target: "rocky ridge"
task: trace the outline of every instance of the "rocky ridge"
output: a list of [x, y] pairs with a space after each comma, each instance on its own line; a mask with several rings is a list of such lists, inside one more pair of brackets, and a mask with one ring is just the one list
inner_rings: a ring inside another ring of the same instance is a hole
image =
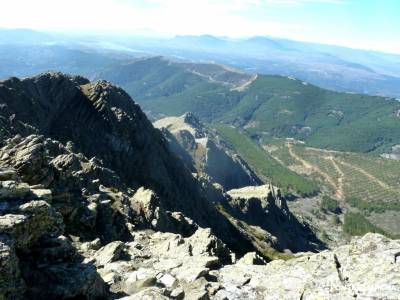
[[153, 128], [138, 107], [123, 91], [103, 81], [90, 83], [84, 78], [67, 76], [57, 73], [48, 73], [23, 80], [13, 78], [0, 83], [0, 299], [294, 299], [314, 299], [320, 297], [343, 299], [354, 297], [395, 299], [399, 293], [399, 271], [400, 241], [393, 241], [378, 235], [370, 234], [338, 249], [315, 254], [303, 253], [287, 261], [279, 260], [267, 264], [248, 232], [240, 226], [256, 217], [274, 223], [280, 215], [282, 229], [275, 246], [286, 248], [290, 244], [282, 238], [292, 230], [298, 235], [301, 227], [283, 226], [293, 218], [278, 195], [266, 199], [231, 197], [214, 188], [207, 180], [197, 181], [170, 151], [160, 132]]

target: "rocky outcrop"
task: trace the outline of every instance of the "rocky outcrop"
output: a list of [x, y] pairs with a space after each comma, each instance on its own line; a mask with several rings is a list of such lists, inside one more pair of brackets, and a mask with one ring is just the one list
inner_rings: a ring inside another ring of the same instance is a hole
[[15, 176], [15, 170], [9, 169], [0, 169], [3, 175], [9, 174], [8, 178], [3, 176], [1, 184], [4, 197], [0, 197], [1, 210], [0, 221], [0, 299], [20, 299], [24, 297], [32, 299], [46, 298], [51, 299], [62, 299], [78, 297], [85, 297], [89, 299], [95, 299], [106, 296], [106, 287], [93, 265], [82, 263], [82, 259], [69, 240], [64, 236], [65, 228], [62, 215], [51, 205], [51, 192], [40, 187], [23, 183], [19, 177]]
[[155, 121], [154, 126], [161, 129], [169, 143], [172, 151], [185, 162], [189, 169], [200, 175], [205, 175], [209, 177], [211, 181], [221, 185], [227, 190], [235, 188], [260, 184], [261, 180], [256, 175], [240, 157], [229, 150], [224, 141], [219, 137], [215, 131], [207, 129], [192, 113], [187, 113], [179, 117], [169, 117]]
[[279, 189], [270, 185], [262, 185], [230, 190], [226, 192], [230, 197], [228, 201], [220, 203], [224, 210], [229, 213], [229, 218], [234, 226], [249, 236], [256, 249], [266, 257], [272, 258], [281, 257], [282, 252], [288, 254], [307, 251], [319, 251], [325, 249], [325, 245], [319, 240], [306, 222], [298, 219], [289, 209], [285, 197], [281, 194]]
[[[0, 143], [6, 144], [6, 139], [19, 135], [24, 139], [21, 145], [7, 143], [6, 147], [11, 147], [4, 160], [4, 166], [16, 167], [25, 182], [57, 189], [62, 197], [66, 197], [60, 209], [67, 210], [72, 206], [63, 204], [83, 198], [96, 197], [100, 186], [106, 187], [103, 191], [112, 189], [135, 190], [143, 187], [154, 192], [159, 200], [157, 205], [160, 211], [180, 211], [201, 226], [213, 228], [217, 235], [230, 244], [236, 244], [235, 230], [204, 196], [202, 186], [170, 151], [168, 145], [159, 130], [155, 129], [132, 99], [121, 89], [105, 81], [91, 83], [85, 78], [68, 76], [58, 73], [46, 73], [38, 76], [21, 80], [14, 78], [0, 82], [0, 116], [3, 126], [0, 127]], [[101, 218], [108, 216], [118, 223], [123, 223], [118, 216], [125, 207], [120, 205], [118, 212], [101, 208], [105, 199], [100, 199], [100, 204], [85, 208], [88, 215], [87, 226], [96, 214]], [[120, 224], [115, 224], [119, 229], [112, 233], [113, 228], [100, 224], [109, 234], [104, 235], [106, 239], [125, 232]], [[99, 184], [97, 173], [101, 170], [104, 183]], [[94, 173], [90, 178], [84, 174], [88, 168]], [[93, 187], [97, 192], [91, 195], [86, 185]], [[76, 174], [82, 175], [80, 185], [76, 179]], [[113, 197], [128, 201], [116, 193]], [[41, 138], [46, 142], [36, 142]], [[242, 239], [242, 244], [246, 246], [246, 241]], [[83, 172], [78, 174], [81, 165]], [[84, 161], [80, 161], [80, 157], [85, 157]], [[65, 174], [72, 175], [65, 179]], [[55, 174], [61, 174], [59, 179]], [[13, 151], [12, 147], [19, 148]]]
[[[121, 299], [142, 299], [147, 296], [151, 299], [227, 299], [232, 300], [249, 299], [397, 299], [400, 292], [400, 267], [399, 260], [400, 240], [393, 241], [378, 234], [368, 234], [361, 238], [356, 238], [348, 245], [336, 249], [315, 254], [303, 253], [289, 260], [276, 260], [267, 264], [254, 253], [250, 253], [233, 264], [224, 265], [230, 253], [226, 246], [211, 235], [208, 230], [199, 229], [191, 238], [184, 238], [179, 235], [168, 233], [136, 232], [134, 242], [122, 244], [117, 248], [113, 242], [105, 247], [114, 251], [111, 256], [108, 250], [106, 255], [103, 248], [94, 253], [85, 252], [89, 261], [93, 256], [108, 262], [97, 267], [102, 279], [109, 284], [111, 291], [125, 296]], [[112, 256], [112, 260], [107, 259]]]
[[[192, 235], [199, 226], [209, 227], [236, 251], [242, 253], [252, 248], [251, 244], [218, 212], [203, 194], [205, 186], [201, 185], [169, 150], [167, 144], [158, 130], [154, 129], [135, 103], [121, 90], [105, 82], [90, 83], [85, 79], [78, 77], [69, 77], [56, 72], [22, 80], [14, 78], [0, 83], [0, 214], [0, 227], [2, 271], [4, 266], [4, 284], [0, 287], [1, 295], [7, 298], [18, 298], [22, 297], [56, 299], [80, 297], [92, 299], [108, 295], [106, 286], [99, 276], [94, 262], [86, 263], [76, 249], [75, 243], [82, 243], [89, 249], [95, 249], [116, 241], [125, 242], [132, 241], [134, 231], [144, 229], [179, 233], [186, 237]], [[52, 285], [52, 289], [45, 289], [46, 285]]]
[[[219, 258], [203, 250], [208, 239], [202, 239], [203, 243], [199, 244], [191, 240], [168, 234], [154, 234], [125, 246], [127, 253], [136, 253], [136, 257], [142, 257], [139, 253], [146, 250], [149, 243], [154, 245], [147, 257], [137, 264], [138, 269], [133, 268], [132, 262], [116, 261], [100, 270], [102, 277], [111, 281], [114, 288], [125, 290], [135, 300], [146, 294], [153, 295], [154, 299], [312, 299], [396, 299], [400, 291], [400, 266], [397, 257], [400, 246], [400, 241], [392, 241], [378, 234], [368, 234], [362, 238], [355, 239], [348, 245], [340, 247], [332, 251], [326, 251], [316, 254], [304, 254], [288, 261], [278, 260], [264, 266], [261, 260], [253, 262], [254, 255], [250, 255], [234, 264], [216, 268], [220, 262]], [[190, 254], [191, 244], [194, 251]]]

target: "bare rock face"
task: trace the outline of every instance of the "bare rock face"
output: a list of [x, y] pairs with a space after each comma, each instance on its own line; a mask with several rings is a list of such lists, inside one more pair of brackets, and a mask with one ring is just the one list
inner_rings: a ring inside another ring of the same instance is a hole
[[270, 258], [276, 258], [274, 253], [267, 254], [266, 252], [270, 250], [278, 250], [278, 258], [281, 252], [291, 253], [311, 251], [314, 252], [326, 249], [324, 244], [320, 241], [312, 231], [306, 222], [301, 222], [288, 208], [286, 201], [277, 188], [270, 185], [262, 185], [230, 190], [226, 192], [230, 197], [226, 203], [223, 203], [225, 210], [229, 212], [231, 217], [241, 222], [234, 222], [238, 229], [241, 228], [249, 235], [256, 249]]
[[[12, 178], [2, 178], [6, 179], [14, 179], [0, 182], [4, 189], [8, 189], [5, 197], [0, 198], [1, 207], [0, 224], [0, 299], [21, 299], [25, 297], [36, 299], [42, 297], [52, 299], [84, 296], [91, 300], [106, 295], [106, 288], [101, 278], [93, 265], [83, 264], [71, 242], [62, 235], [65, 229], [62, 215], [52, 206], [48, 192], [44, 193], [42, 188], [38, 190], [34, 187], [22, 182], [20, 178], [13, 173]], [[52, 289], [48, 289], [51, 284]]]
[[25, 289], [25, 284], [21, 276], [19, 265], [19, 261], [16, 255], [14, 246], [11, 241], [3, 237], [0, 243], [0, 298], [5, 299], [9, 298], [13, 299], [17, 298], [24, 293]]
[[182, 159], [191, 170], [201, 175], [205, 175], [209, 176], [211, 181], [222, 185], [227, 190], [240, 187], [261, 184], [260, 180], [255, 174], [239, 156], [230, 151], [225, 142], [213, 131], [208, 129], [191, 113], [187, 113], [179, 117], [169, 117], [156, 121], [153, 125], [157, 128], [164, 129], [163, 132], [168, 141], [173, 152]]
[[202, 295], [208, 298], [208, 288], [213, 284], [209, 281], [213, 278], [212, 272], [227, 263], [231, 262], [232, 253], [223, 242], [211, 234], [210, 230], [199, 228], [192, 236], [185, 238], [178, 234], [144, 231], [139, 231], [135, 233], [133, 241], [128, 243], [112, 242], [94, 253], [81, 251], [89, 261], [94, 257], [100, 274], [104, 281], [110, 284], [110, 290], [115, 293], [123, 293], [132, 296], [132, 299], [137, 299], [149, 293], [162, 299], [192, 299], [190, 295]]

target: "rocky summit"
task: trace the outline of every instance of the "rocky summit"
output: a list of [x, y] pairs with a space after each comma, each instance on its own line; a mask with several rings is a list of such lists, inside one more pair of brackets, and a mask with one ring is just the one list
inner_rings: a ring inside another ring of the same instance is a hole
[[303, 222], [290, 212], [283, 197], [271, 185], [252, 189], [256, 191], [249, 196], [251, 188], [229, 191], [217, 188], [210, 179], [193, 175], [189, 166], [179, 158], [161, 132], [153, 127], [139, 107], [123, 90], [105, 81], [90, 82], [84, 78], [55, 73], [46, 73], [34, 77], [22, 79], [12, 78], [0, 82], [0, 299], [263, 299], [397, 299], [400, 292], [400, 242], [377, 234], [368, 234], [336, 249], [327, 250]]

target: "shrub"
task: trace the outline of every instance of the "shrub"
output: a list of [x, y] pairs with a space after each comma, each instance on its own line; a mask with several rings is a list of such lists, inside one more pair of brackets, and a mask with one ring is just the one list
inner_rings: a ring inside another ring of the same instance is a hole
[[328, 196], [323, 196], [322, 200], [320, 205], [323, 210], [332, 212], [337, 214], [340, 213], [341, 213], [341, 208], [339, 207], [339, 203], [337, 200], [333, 199]]
[[343, 226], [343, 231], [353, 236], [361, 236], [369, 232], [379, 233], [381, 234], [388, 235], [385, 231], [378, 227], [374, 225], [369, 221], [362, 215], [359, 213], [355, 213], [349, 212], [345, 214]]

